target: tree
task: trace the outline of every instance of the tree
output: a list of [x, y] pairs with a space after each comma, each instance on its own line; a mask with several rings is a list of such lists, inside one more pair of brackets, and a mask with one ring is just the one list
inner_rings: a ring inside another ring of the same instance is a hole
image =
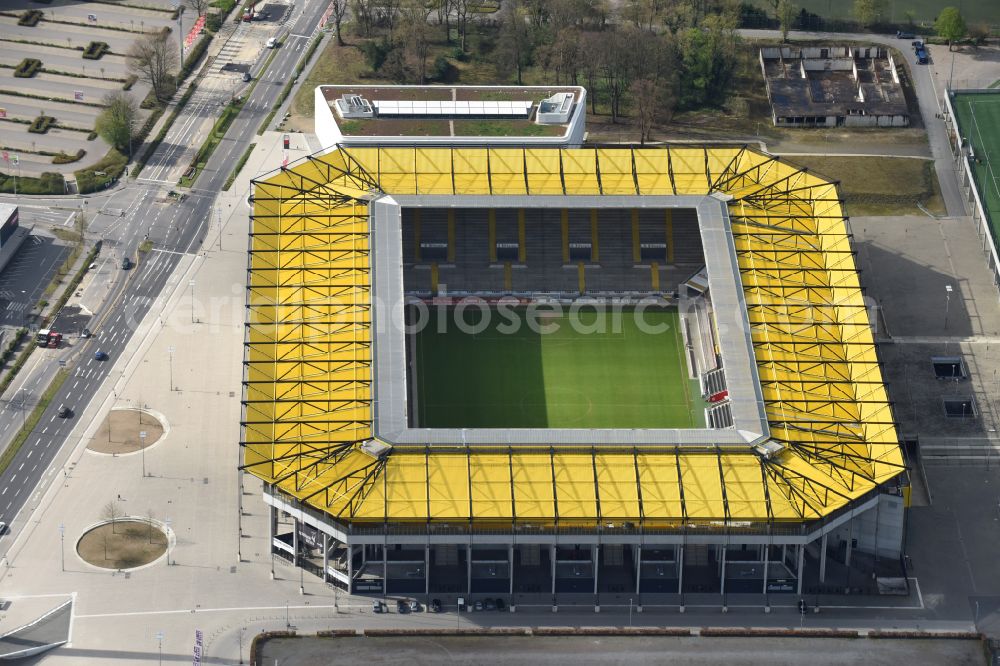
[[114, 534], [116, 522], [119, 518], [123, 517], [124, 513], [116, 500], [111, 500], [102, 508], [102, 519], [110, 521], [112, 525], [112, 531]]
[[606, 35], [602, 42], [602, 48], [596, 53], [599, 64], [599, 70], [604, 89], [608, 96], [612, 123], [616, 123], [622, 112], [623, 101], [632, 82], [635, 69], [634, 51], [643, 34], [638, 28], [627, 28]]
[[353, 15], [356, 19], [357, 28], [361, 30], [360, 34], [370, 38], [375, 22], [375, 10], [374, 8], [375, 0], [353, 0], [351, 4]]
[[738, 38], [734, 25], [728, 18], [721, 16], [708, 16], [703, 22], [703, 28], [690, 28], [680, 33], [678, 41], [679, 63], [678, 102], [680, 107], [691, 108], [712, 104], [720, 104], [724, 99], [735, 69]]
[[426, 83], [427, 59], [431, 47], [432, 29], [428, 22], [430, 12], [422, 0], [407, 0], [401, 8], [399, 31], [405, 53], [412, 66], [420, 84]]
[[990, 36], [990, 28], [988, 24], [984, 22], [978, 22], [968, 27], [968, 36], [976, 46], [982, 45]]
[[854, 0], [853, 11], [856, 19], [864, 26], [871, 26], [882, 20], [888, 8], [888, 0]]
[[467, 33], [469, 17], [474, 0], [453, 0], [453, 2], [459, 34], [460, 47], [463, 52], [467, 51]]
[[139, 123], [139, 107], [132, 95], [123, 91], [114, 91], [105, 95], [102, 101], [104, 107], [96, 121], [95, 130], [110, 145], [131, 158], [132, 140], [136, 133]]
[[210, 5], [210, 0], [186, 0], [186, 2], [190, 7], [196, 11], [199, 17], [204, 15]]
[[342, 36], [342, 25], [348, 5], [347, 0], [332, 0], [330, 7], [331, 7], [330, 19], [334, 22], [337, 41], [340, 46], [346, 45]]
[[523, 85], [523, 70], [530, 63], [531, 51], [531, 37], [526, 20], [526, 11], [520, 0], [508, 0], [503, 5], [499, 38], [496, 53], [496, 65], [502, 75], [508, 76], [512, 70], [516, 73], [516, 81], [518, 85]]
[[792, 0], [778, 0], [776, 14], [779, 22], [782, 35], [782, 41], [787, 43], [787, 38], [798, 13], [798, 8]]
[[939, 36], [948, 41], [949, 45], [949, 50], [952, 50], [954, 42], [958, 41], [964, 37], [967, 29], [965, 21], [957, 7], [947, 7], [941, 10], [935, 23], [935, 30]]
[[179, 66], [179, 56], [176, 42], [168, 38], [166, 33], [159, 32], [147, 34], [137, 39], [128, 50], [126, 57], [128, 69], [150, 85], [157, 100], [163, 102], [169, 100], [175, 89], [173, 73]]

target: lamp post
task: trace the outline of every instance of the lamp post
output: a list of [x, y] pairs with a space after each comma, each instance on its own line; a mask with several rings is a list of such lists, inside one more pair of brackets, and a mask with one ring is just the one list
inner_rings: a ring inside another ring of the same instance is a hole
[[174, 388], [172, 374], [172, 358], [175, 351], [175, 346], [168, 346], [169, 368], [169, 390], [173, 392]]
[[947, 330], [948, 328], [948, 324], [950, 305], [950, 300], [953, 289], [952, 285], [948, 284], [950, 285], [945, 285], [946, 297], [946, 305], [944, 323], [944, 329]]
[[171, 519], [167, 517], [164, 521], [167, 531], [166, 535], [167, 543], [167, 565], [169, 566], [171, 565], [169, 543], [169, 534], [171, 526]]
[[633, 598], [629, 598], [629, 625], [631, 628], [632, 624]]
[[194, 323], [195, 321], [194, 312], [195, 306], [194, 301], [194, 297], [195, 279], [190, 279], [189, 282], [189, 286], [191, 290], [191, 322]]
[[145, 447], [145, 443], [147, 432], [145, 431], [140, 431], [139, 435], [140, 439], [142, 476], [144, 479], [146, 475], [144, 457]]
[[59, 523], [59, 529], [61, 545], [60, 549], [61, 561], [61, 570], [65, 572], [65, 560], [64, 541], [64, 537], [65, 527], [63, 523]]
[[164, 633], [162, 631], [158, 631], [155, 636], [158, 642], [158, 664], [162, 665], [162, 641], [164, 637]]

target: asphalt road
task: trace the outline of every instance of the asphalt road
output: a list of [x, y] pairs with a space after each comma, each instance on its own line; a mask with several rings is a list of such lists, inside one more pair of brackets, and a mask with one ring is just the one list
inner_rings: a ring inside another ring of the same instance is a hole
[[[139, 244], [148, 237], [155, 247], [137, 266], [116, 280], [113, 295], [95, 315], [94, 338], [79, 341], [65, 368], [69, 375], [23, 446], [0, 477], [0, 520], [9, 523], [13, 534], [21, 527], [14, 519], [28, 501], [50, 463], [64, 445], [75, 424], [73, 419], [60, 419], [57, 414], [60, 405], [67, 405], [81, 415], [119, 357], [117, 351], [125, 347], [183, 255], [197, 252], [204, 240], [216, 195], [276, 99], [295, 66], [328, 3], [322, 0], [308, 0], [290, 22], [291, 32], [241, 112], [186, 199], [179, 202], [164, 201], [164, 192], [157, 183], [134, 184], [103, 199], [102, 211], [90, 211], [96, 216], [90, 228], [106, 238], [100, 262], [120, 263], [121, 256], [135, 256]], [[60, 368], [53, 359], [39, 358], [37, 372], [25, 388], [31, 393], [38, 394]], [[108, 361], [97, 361], [93, 354], [99, 350], [111, 355]], [[8, 406], [17, 411], [19, 403]]]

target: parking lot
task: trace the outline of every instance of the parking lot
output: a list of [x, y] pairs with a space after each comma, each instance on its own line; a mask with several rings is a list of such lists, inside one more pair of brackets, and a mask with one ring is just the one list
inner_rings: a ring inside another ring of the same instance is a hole
[[[102, 138], [90, 136], [106, 94], [122, 90], [131, 83], [128, 91], [138, 103], [148, 95], [150, 87], [142, 81], [132, 81], [125, 57], [133, 42], [144, 34], [159, 31], [168, 26], [177, 31], [170, 0], [146, 0], [147, 8], [107, 4], [79, 3], [55, 0], [46, 4], [22, 2], [6, 3], [0, 14], [0, 93], [0, 131], [4, 132], [4, 147], [17, 154], [20, 176], [37, 176], [45, 171], [68, 174], [97, 162], [105, 156], [110, 148]], [[17, 78], [14, 70], [26, 58], [40, 60], [41, 68], [30, 78]], [[97, 60], [85, 59], [82, 51], [93, 42], [105, 42], [110, 50]], [[29, 133], [29, 124], [41, 115], [55, 118], [55, 124], [45, 133]], [[18, 21], [29, 11], [42, 11], [42, 18], [34, 25], [19, 25]], [[84, 156], [77, 161], [57, 165], [53, 160], [57, 154], [77, 155], [82, 149]], [[190, 11], [185, 18], [185, 29], [194, 21]], [[140, 121], [148, 115], [149, 110], [141, 110]]]
[[67, 245], [57, 244], [51, 236], [30, 235], [24, 243], [18, 253], [7, 267], [0, 274], [0, 325], [15, 327], [25, 326], [31, 323], [29, 319], [34, 307], [42, 299], [45, 289], [71, 249]]

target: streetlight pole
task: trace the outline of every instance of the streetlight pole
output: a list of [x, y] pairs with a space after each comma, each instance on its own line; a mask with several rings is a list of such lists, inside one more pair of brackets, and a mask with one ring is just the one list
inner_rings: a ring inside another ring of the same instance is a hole
[[631, 628], [632, 624], [633, 598], [629, 598], [629, 625]]
[[950, 285], [945, 285], [946, 297], [946, 305], [944, 323], [944, 329], [947, 330], [948, 328], [948, 324], [950, 305], [950, 298], [954, 288]]
[[65, 527], [63, 523], [60, 523], [59, 527], [61, 546], [60, 550], [61, 560], [61, 570], [65, 572], [65, 558], [64, 541], [64, 537]]
[[195, 280], [191, 279], [189, 282], [189, 286], [191, 289], [191, 322], [193, 323], [195, 322], [194, 311], [194, 296]]
[[164, 635], [162, 631], [159, 631], [155, 636], [158, 642], [158, 664], [162, 665], [162, 642]]
[[171, 565], [169, 543], [169, 535], [171, 524], [171, 518], [166, 518], [164, 522], [165, 526], [166, 526], [167, 532], [165, 536], [167, 540], [167, 565], [169, 566]]
[[145, 431], [140, 431], [139, 436], [140, 436], [141, 456], [142, 477], [145, 478], [146, 476], [144, 456], [145, 448], [145, 443], [147, 432]]
[[172, 373], [172, 358], [175, 351], [175, 346], [168, 346], [169, 368], [169, 390], [172, 391], [174, 390], [173, 378]]

